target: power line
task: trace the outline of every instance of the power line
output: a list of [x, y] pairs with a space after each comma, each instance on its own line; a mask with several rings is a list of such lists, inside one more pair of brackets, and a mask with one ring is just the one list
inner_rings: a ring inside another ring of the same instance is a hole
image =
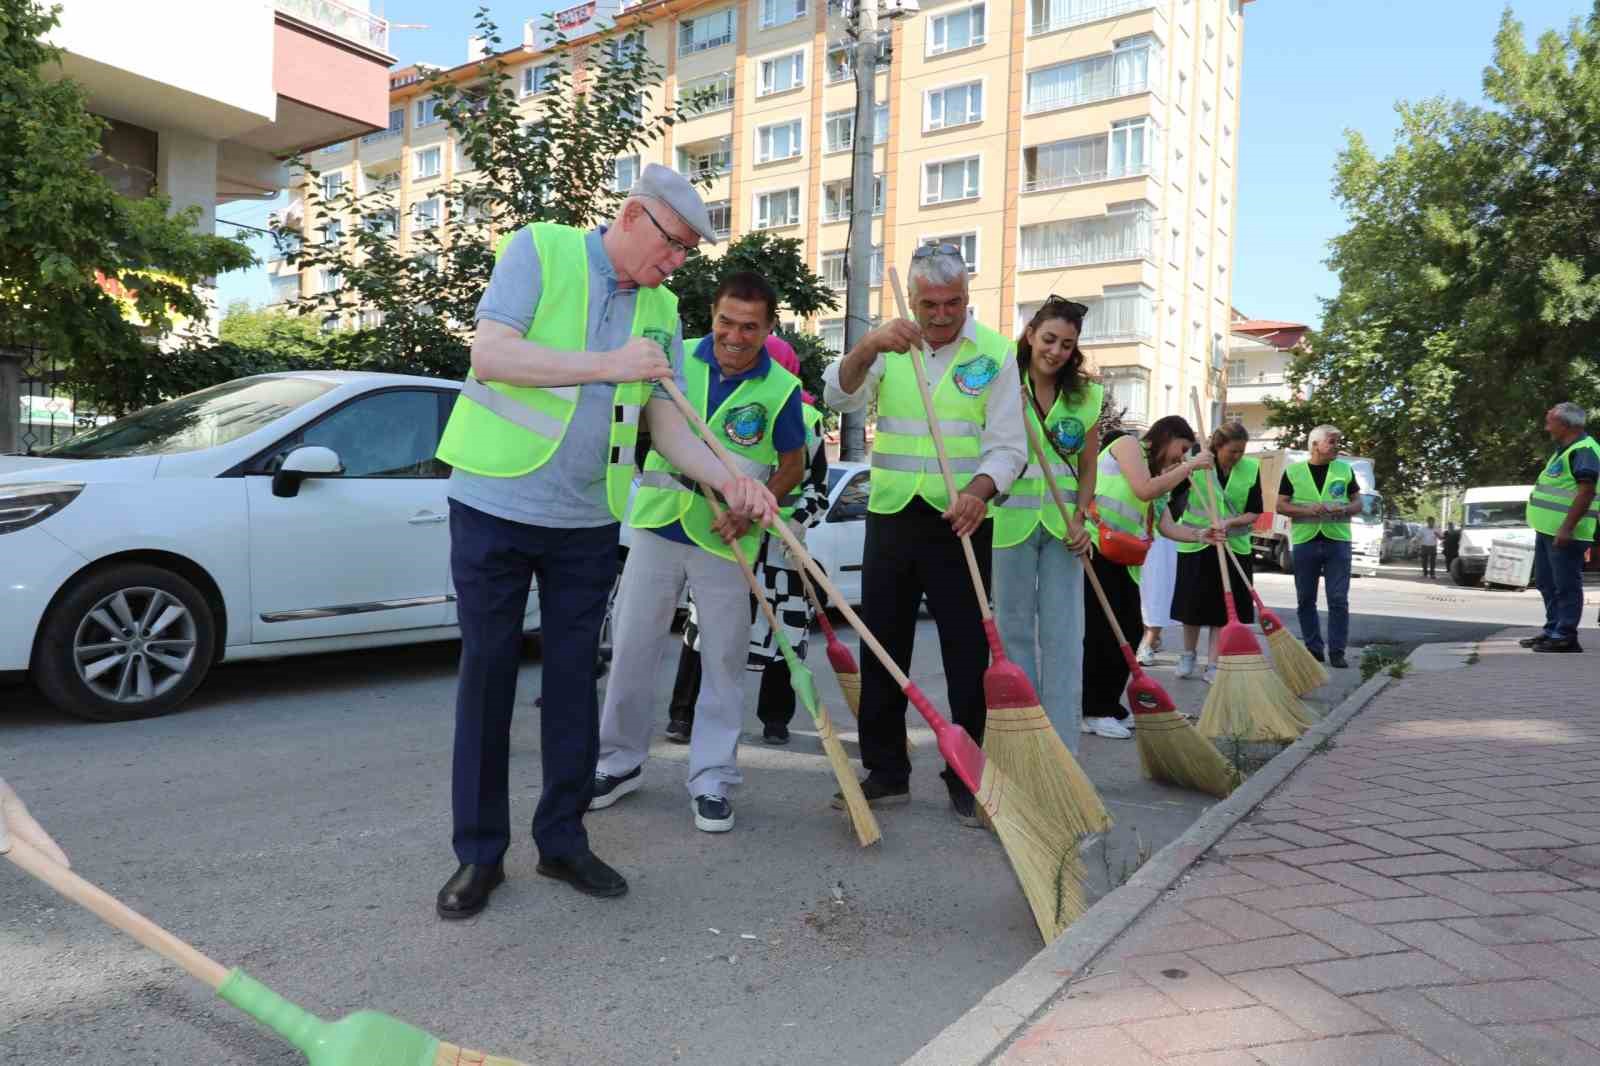
[[230, 225], [240, 229], [247, 230], [273, 237], [277, 236], [274, 231], [255, 226], [220, 218], [214, 220], [218, 223]]

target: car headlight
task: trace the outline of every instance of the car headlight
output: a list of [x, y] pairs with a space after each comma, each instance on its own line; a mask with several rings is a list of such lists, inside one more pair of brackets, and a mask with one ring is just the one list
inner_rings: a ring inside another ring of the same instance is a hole
[[48, 482], [0, 485], [0, 535], [21, 530], [41, 521], [65, 507], [81, 493], [84, 487], [84, 483]]

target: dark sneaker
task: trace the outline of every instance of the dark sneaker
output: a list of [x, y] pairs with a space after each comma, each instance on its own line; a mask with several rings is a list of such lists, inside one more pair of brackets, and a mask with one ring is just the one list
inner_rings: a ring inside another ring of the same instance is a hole
[[670, 720], [665, 732], [666, 739], [671, 742], [679, 744], [689, 744], [692, 731], [692, 723], [681, 720]]
[[692, 806], [696, 828], [706, 833], [721, 833], [730, 831], [734, 826], [734, 813], [730, 802], [726, 798], [707, 794], [696, 797], [692, 802]]
[[1343, 653], [1331, 653], [1328, 660], [1328, 664], [1334, 668], [1339, 669], [1348, 669], [1348, 664], [1347, 659]]
[[790, 732], [786, 726], [769, 724], [764, 726], [763, 733], [763, 741], [770, 745], [787, 745], [790, 741]]
[[1526, 648], [1534, 648], [1539, 644], [1547, 642], [1550, 638], [1545, 634], [1542, 633], [1533, 637], [1525, 638], [1518, 641], [1519, 646]]
[[599, 773], [595, 774], [595, 791], [588, 808], [590, 810], [600, 810], [610, 806], [628, 794], [638, 789], [642, 783], [642, 767], [637, 767], [627, 775], [615, 776]]
[[1540, 653], [1580, 653], [1584, 650], [1575, 638], [1563, 638], [1561, 639], [1551, 639], [1534, 645], [1531, 650]]
[[1325, 654], [1321, 648], [1308, 648], [1309, 652], [1317, 662], [1322, 663], [1326, 662]]
[[[870, 807], [875, 809], [884, 807], [902, 805], [909, 803], [909, 784], [887, 785], [882, 779], [870, 774], [862, 783], [862, 792]], [[841, 793], [835, 793], [831, 805], [836, 809], [845, 809], [846, 805]]]
[[972, 794], [958, 777], [947, 769], [940, 774], [945, 781], [952, 806], [957, 819], [961, 824], [969, 827], [980, 828], [982, 823], [977, 814], [975, 800]]

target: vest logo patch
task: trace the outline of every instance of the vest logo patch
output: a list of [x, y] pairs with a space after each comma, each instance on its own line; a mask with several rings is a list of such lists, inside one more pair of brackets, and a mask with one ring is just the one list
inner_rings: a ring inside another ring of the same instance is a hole
[[650, 327], [645, 327], [642, 332], [643, 338], [652, 341], [659, 345], [665, 354], [670, 351], [672, 334], [666, 330]]
[[1079, 419], [1070, 415], [1062, 418], [1053, 424], [1050, 428], [1051, 435], [1058, 448], [1065, 453], [1073, 453], [1082, 448], [1085, 440], [1085, 427]]
[[1563, 458], [1559, 455], [1554, 458], [1545, 472], [1546, 476], [1554, 478], [1562, 476], [1563, 470]]
[[952, 375], [955, 385], [964, 395], [972, 397], [979, 396], [998, 375], [1000, 367], [992, 357], [980, 356], [955, 367]]
[[1337, 499], [1345, 499], [1347, 492], [1347, 487], [1344, 481], [1341, 480], [1330, 483], [1329, 490], [1330, 495]]
[[745, 404], [731, 410], [724, 416], [722, 428], [728, 439], [742, 447], [752, 447], [760, 443], [766, 435], [768, 413], [764, 405], [758, 402]]

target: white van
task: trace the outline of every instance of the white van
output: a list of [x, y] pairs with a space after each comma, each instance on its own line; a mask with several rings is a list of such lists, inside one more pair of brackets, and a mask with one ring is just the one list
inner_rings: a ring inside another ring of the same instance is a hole
[[1493, 540], [1508, 540], [1533, 548], [1534, 532], [1527, 522], [1527, 504], [1533, 485], [1515, 486], [1493, 486], [1467, 489], [1463, 497], [1464, 515], [1459, 553], [1450, 568], [1452, 578], [1457, 585], [1476, 586], [1482, 582]]

